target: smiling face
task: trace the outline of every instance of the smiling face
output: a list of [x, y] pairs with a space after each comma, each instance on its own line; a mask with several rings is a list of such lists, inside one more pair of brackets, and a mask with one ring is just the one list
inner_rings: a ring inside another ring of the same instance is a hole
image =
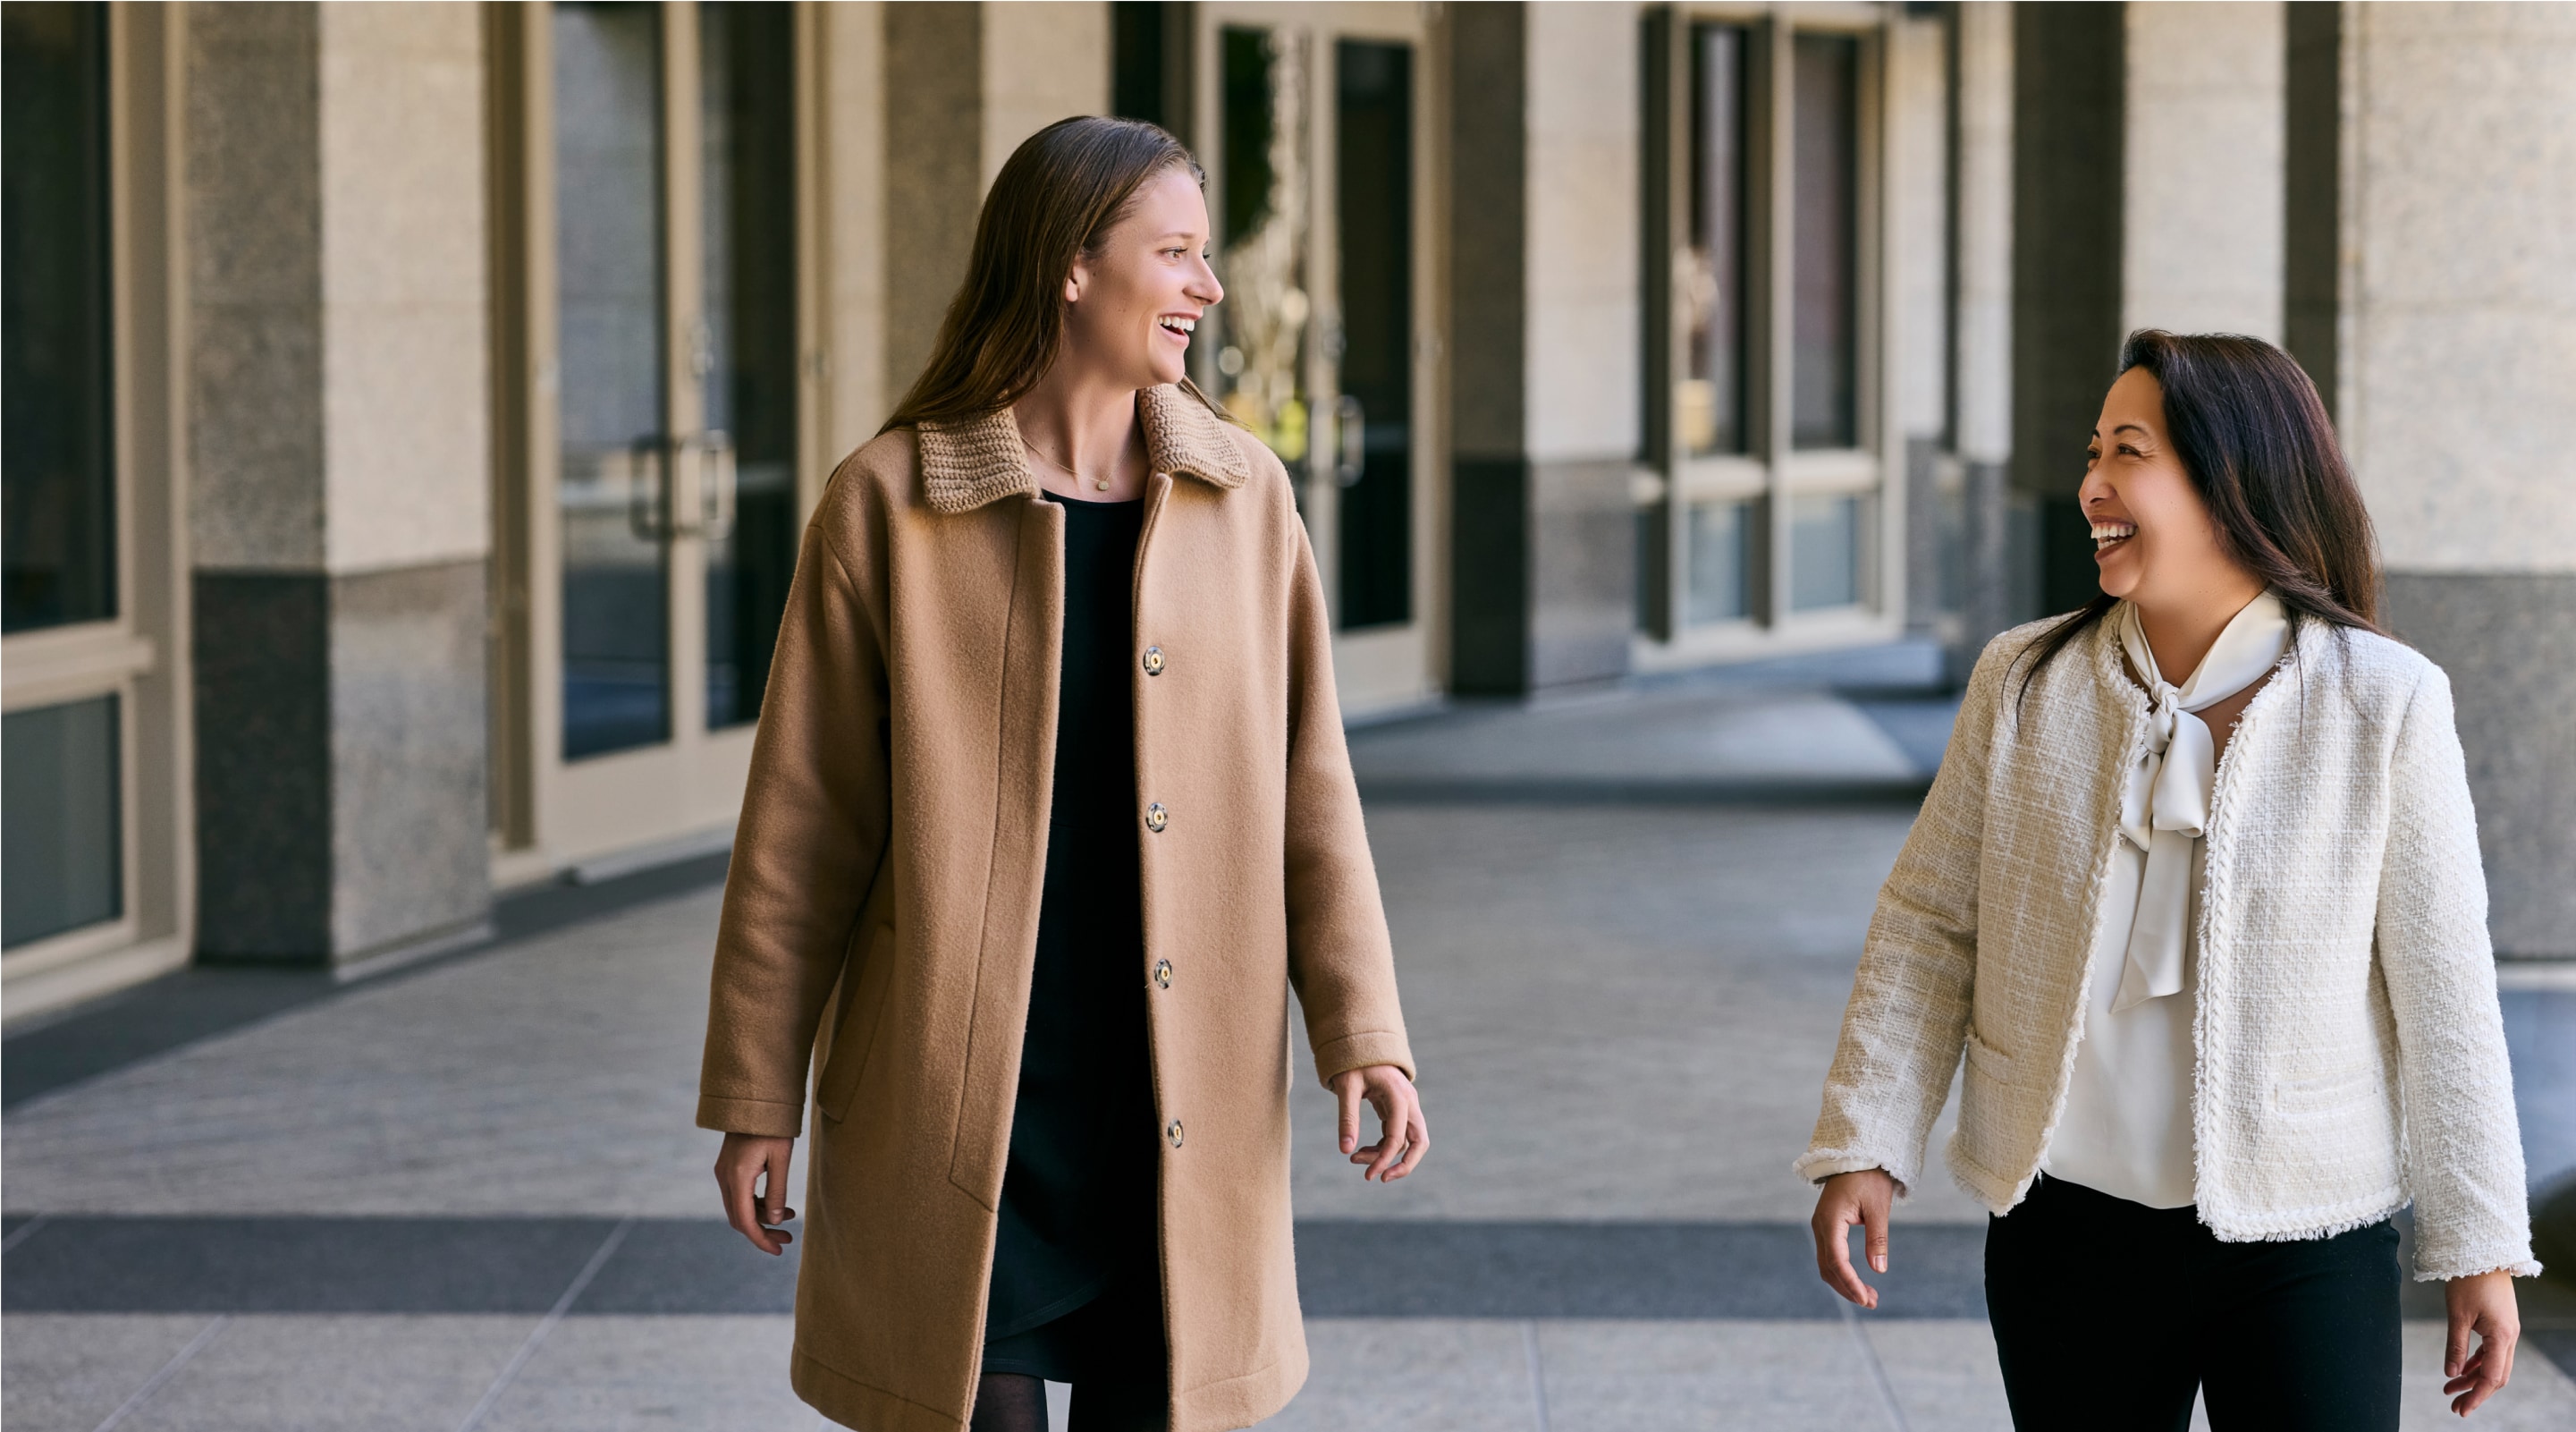
[[1185, 170], [1167, 167], [1144, 182], [1125, 215], [1110, 228], [1095, 253], [1078, 256], [1064, 291], [1067, 307], [1062, 361], [1101, 380], [1136, 389], [1178, 382], [1184, 375], [1188, 346], [1197, 322], [1224, 294], [1207, 259], [1209, 221], [1203, 195]]
[[2212, 590], [2233, 590], [2250, 582], [2260, 586], [2223, 548], [2215, 522], [2174, 449], [2166, 428], [2162, 388], [2145, 368], [2132, 368], [2120, 376], [2108, 393], [2088, 450], [2087, 474], [2078, 495], [2095, 543], [2102, 591], [2150, 610], [2192, 605]]

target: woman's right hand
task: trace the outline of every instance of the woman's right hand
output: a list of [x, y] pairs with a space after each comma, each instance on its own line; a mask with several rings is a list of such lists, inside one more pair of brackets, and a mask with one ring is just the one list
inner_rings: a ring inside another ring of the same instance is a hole
[[[793, 1138], [726, 1133], [714, 1170], [724, 1210], [731, 1226], [762, 1251], [777, 1257], [794, 1237], [781, 1226], [796, 1216], [784, 1203], [784, 1190], [792, 1156]], [[765, 1172], [765, 1189], [756, 1188]]]
[[1839, 1294], [1864, 1308], [1876, 1308], [1878, 1292], [1860, 1279], [1849, 1258], [1847, 1230], [1854, 1223], [1865, 1225], [1866, 1256], [1873, 1271], [1883, 1274], [1888, 1270], [1889, 1216], [1895, 1190], [1894, 1178], [1879, 1168], [1835, 1175], [1826, 1180], [1811, 1222], [1820, 1277]]

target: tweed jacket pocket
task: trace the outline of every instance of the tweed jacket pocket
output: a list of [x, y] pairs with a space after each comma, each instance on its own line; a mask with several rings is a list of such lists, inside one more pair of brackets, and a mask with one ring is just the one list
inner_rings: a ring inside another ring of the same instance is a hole
[[843, 999], [828, 1055], [818, 1082], [818, 1108], [836, 1123], [843, 1119], [862, 1078], [884, 1014], [895, 951], [892, 924], [878, 924], [868, 937], [863, 955], [855, 970], [855, 982]]
[[2015, 1062], [2012, 1057], [1988, 1044], [1973, 1025], [1966, 1031], [1966, 1052], [1967, 1066], [1972, 1073], [2007, 1086], [2013, 1084]]
[[2363, 1102], [2377, 1103], [2385, 1094], [2381, 1072], [2374, 1064], [2360, 1063], [2325, 1072], [2280, 1076], [2273, 1085], [2273, 1109], [2285, 1114], [2334, 1110], [2346, 1105]]

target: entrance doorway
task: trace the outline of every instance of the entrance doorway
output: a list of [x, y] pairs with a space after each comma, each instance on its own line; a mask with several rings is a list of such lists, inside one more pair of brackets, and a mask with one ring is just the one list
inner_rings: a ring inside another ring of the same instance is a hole
[[504, 289], [516, 288], [502, 338], [506, 443], [497, 513], [502, 639], [496, 642], [496, 824], [501, 845], [540, 872], [615, 851], [724, 838], [737, 812], [762, 692], [796, 553], [807, 424], [801, 411], [799, 8], [787, 3], [647, 3], [511, 6], [502, 16], [504, 192], [523, 211], [498, 225], [519, 247], [500, 259]]
[[1442, 331], [1432, 198], [1440, 155], [1427, 7], [1395, 4], [1210, 3], [1194, 6], [1194, 136], [1207, 167], [1219, 272], [1229, 295], [1214, 313], [1217, 341], [1194, 348], [1197, 382], [1265, 438], [1289, 467], [1335, 620], [1337, 679], [1345, 712], [1356, 715], [1414, 705], [1439, 693], [1445, 678], [1446, 447], [1437, 334]]

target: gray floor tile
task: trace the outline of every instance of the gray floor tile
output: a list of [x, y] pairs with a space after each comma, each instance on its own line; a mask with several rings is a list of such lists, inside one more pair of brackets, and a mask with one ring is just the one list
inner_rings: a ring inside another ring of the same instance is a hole
[[2467, 1427], [2479, 1432], [2563, 1432], [2576, 1427], [2576, 1380], [2527, 1347], [2517, 1352], [2511, 1383], [2464, 1422], [2452, 1414], [2442, 1393], [2442, 1359], [2446, 1328], [2439, 1322], [2409, 1322], [2405, 1328], [2405, 1375], [2402, 1426], [2405, 1432], [2432, 1432], [2436, 1429]]
[[[1389, 1188], [1363, 1183], [1329, 1143], [1337, 1108], [1308, 1073], [1297, 1081], [1295, 1191], [1300, 1214], [1313, 1218], [1806, 1219], [1815, 1195], [1787, 1172], [1808, 1136], [1875, 894], [1911, 823], [1908, 811], [1386, 806], [1369, 809], [1435, 1148], [1421, 1173]], [[1936, 1165], [1897, 1217], [1959, 1223], [1984, 1217]]]
[[0, 1320], [0, 1422], [13, 1432], [90, 1432], [141, 1388], [213, 1321], [204, 1315], [162, 1315], [10, 1314]]
[[1538, 1328], [1550, 1432], [1700, 1432], [1713, 1427], [1747, 1432], [1808, 1432], [1823, 1427], [1845, 1432], [1878, 1432], [1893, 1426], [1881, 1392], [1847, 1324], [1715, 1321], [1683, 1323], [1544, 1323]]
[[1864, 1330], [1905, 1418], [1909, 1432], [2009, 1432], [2011, 1422], [1990, 1329], [1982, 1317], [1945, 1320], [1869, 1321]]
[[796, 1399], [788, 1383], [793, 1320], [783, 1316], [646, 1316], [568, 1319], [558, 1324], [489, 1412], [480, 1432], [764, 1432], [815, 1427], [822, 1419]]
[[1310, 1319], [1306, 1325], [1312, 1366], [1306, 1386], [1287, 1409], [1260, 1425], [1270, 1432], [1539, 1432], [1527, 1323], [1495, 1320], [1394, 1319]]
[[507, 1316], [359, 1317], [275, 1315], [234, 1317], [207, 1347], [122, 1425], [118, 1432], [453, 1432], [525, 1339], [536, 1319]]

